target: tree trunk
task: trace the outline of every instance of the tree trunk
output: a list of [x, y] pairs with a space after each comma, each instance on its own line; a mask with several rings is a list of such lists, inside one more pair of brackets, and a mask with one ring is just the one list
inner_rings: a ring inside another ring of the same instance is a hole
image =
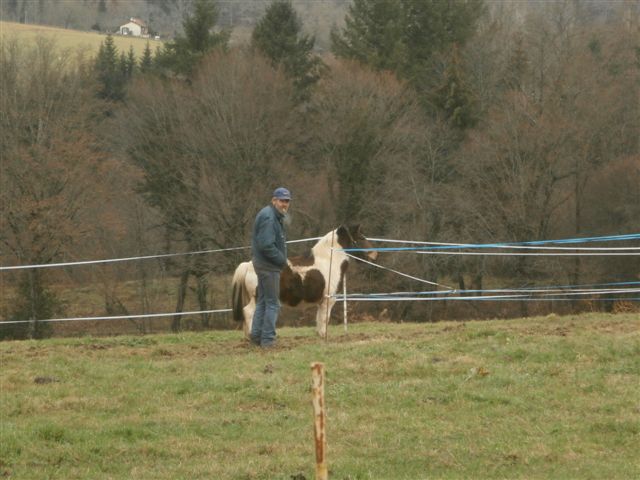
[[[142, 265], [139, 265], [140, 281], [139, 288], [143, 314], [148, 314], [149, 312], [148, 282], [148, 277], [146, 268]], [[141, 319], [142, 331], [143, 334], [148, 333], [148, 328], [147, 319]], [[139, 262], [140, 264], [143, 262]]]
[[[201, 275], [197, 277], [197, 295], [199, 307], [203, 311], [208, 309], [207, 299], [208, 287], [208, 281], [206, 275]], [[202, 324], [203, 328], [209, 328], [209, 322], [211, 315], [210, 313], [201, 313]]]
[[[176, 308], [176, 313], [179, 313], [183, 312], [187, 289], [188, 281], [190, 273], [189, 268], [186, 268], [183, 272], [181, 276], [178, 291], [178, 296]], [[182, 315], [175, 315], [173, 319], [171, 328], [173, 332], [177, 332], [181, 330], [181, 325]]]
[[459, 271], [457, 275], [458, 277], [458, 283], [460, 291], [465, 291], [466, 289], [465, 281], [462, 272]]
[[[579, 166], [576, 159], [575, 170], [576, 168], [574, 189], [575, 201], [575, 210], [574, 214], [575, 218], [575, 234], [577, 238], [581, 232], [581, 212], [580, 177], [578, 171]], [[572, 276], [572, 284], [575, 286], [579, 285], [581, 265], [581, 258], [577, 254], [574, 258], [574, 262]], [[575, 296], [571, 303], [573, 308], [573, 313], [577, 311], [578, 300]]]
[[[530, 283], [527, 276], [527, 267], [528, 267], [526, 258], [522, 257], [517, 259], [516, 278], [523, 280], [520, 282], [522, 287], [528, 286]], [[519, 302], [520, 310], [520, 317], [527, 317], [529, 313], [527, 300], [524, 299]]]
[[474, 294], [476, 295], [482, 295], [483, 283], [483, 272], [477, 272], [473, 278], [471, 285], [474, 290], [478, 290], [478, 292]]
[[37, 328], [37, 312], [39, 300], [38, 298], [38, 291], [36, 283], [38, 280], [38, 273], [35, 269], [31, 269], [28, 274], [29, 288], [29, 308], [30, 312], [29, 319], [30, 321], [28, 325], [28, 338], [32, 339], [35, 337]]

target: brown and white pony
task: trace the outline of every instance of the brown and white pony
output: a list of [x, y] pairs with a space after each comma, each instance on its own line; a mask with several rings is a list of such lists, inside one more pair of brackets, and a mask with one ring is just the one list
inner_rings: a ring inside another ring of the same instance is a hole
[[[321, 337], [325, 337], [331, 310], [336, 301], [334, 296], [342, 287], [342, 283], [348, 266], [349, 258], [341, 249], [356, 248], [371, 248], [372, 246], [362, 233], [359, 225], [348, 227], [344, 225], [328, 233], [315, 244], [308, 255], [289, 258], [280, 278], [280, 300], [282, 304], [294, 307], [302, 303], [317, 304], [316, 321], [316, 331]], [[236, 269], [232, 280], [233, 292], [232, 296], [233, 314], [235, 321], [244, 321], [244, 333], [247, 338], [251, 331], [253, 316], [256, 306], [257, 276], [251, 262], [243, 262]], [[373, 261], [377, 258], [377, 251], [352, 252], [352, 255]]]

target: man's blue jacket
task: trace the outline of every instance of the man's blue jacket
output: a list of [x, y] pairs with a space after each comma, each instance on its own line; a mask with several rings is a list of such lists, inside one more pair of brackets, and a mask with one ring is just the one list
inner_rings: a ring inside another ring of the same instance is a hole
[[273, 205], [267, 205], [257, 214], [254, 225], [252, 240], [252, 261], [256, 269], [275, 271], [280, 271], [287, 265], [286, 233], [282, 222], [284, 217]]

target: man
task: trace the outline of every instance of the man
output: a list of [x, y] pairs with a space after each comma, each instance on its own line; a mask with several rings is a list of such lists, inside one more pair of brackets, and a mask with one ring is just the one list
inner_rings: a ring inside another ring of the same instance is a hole
[[280, 307], [279, 298], [280, 273], [287, 264], [286, 235], [284, 224], [284, 219], [289, 208], [291, 197], [289, 190], [283, 187], [279, 187], [273, 193], [271, 203], [261, 210], [256, 217], [253, 230], [252, 245], [252, 262], [258, 278], [258, 283], [256, 301], [256, 308], [253, 318], [251, 333], [251, 342], [264, 348], [274, 347], [276, 337], [276, 322]]

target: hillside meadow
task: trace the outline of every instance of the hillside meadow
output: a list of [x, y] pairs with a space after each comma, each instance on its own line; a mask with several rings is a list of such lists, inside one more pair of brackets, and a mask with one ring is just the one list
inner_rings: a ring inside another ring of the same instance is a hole
[[[15, 37], [22, 44], [28, 45], [40, 37], [53, 39], [58, 47], [62, 49], [85, 49], [91, 52], [97, 53], [100, 46], [105, 41], [106, 35], [98, 32], [89, 32], [39, 25], [8, 22], [1, 21], [0, 26], [0, 38], [4, 41]], [[153, 52], [164, 43], [160, 40], [148, 39], [127, 36], [113, 35], [114, 43], [119, 52], [128, 52], [132, 46], [136, 57], [141, 58], [148, 41]]]
[[2, 427], [0, 433], [0, 476], [18, 479], [311, 479], [315, 476], [309, 365], [315, 360], [326, 363], [326, 401], [328, 408], [328, 462], [331, 479], [534, 478], [627, 479], [640, 477], [638, 446], [640, 435], [640, 317], [636, 314], [588, 314], [577, 316], [417, 324], [389, 323], [351, 324], [348, 333], [334, 325], [326, 342], [316, 338], [311, 328], [281, 328], [278, 348], [265, 352], [246, 345], [238, 331], [109, 337], [88, 337], [0, 343]]
[[[106, 34], [92, 31], [82, 31], [42, 25], [17, 23], [13, 22], [0, 21], [0, 40], [4, 41], [8, 39], [15, 38], [28, 45], [34, 42], [39, 37], [52, 38], [60, 49], [86, 49], [90, 52], [97, 53], [100, 46], [106, 38]], [[151, 38], [150, 39], [129, 36], [113, 35], [114, 43], [119, 52], [128, 52], [132, 46], [137, 59], [141, 58], [148, 41], [153, 54], [157, 49], [162, 47], [165, 39], [158, 40]], [[247, 43], [251, 36], [251, 29], [246, 26], [237, 26], [231, 31], [230, 45]]]

